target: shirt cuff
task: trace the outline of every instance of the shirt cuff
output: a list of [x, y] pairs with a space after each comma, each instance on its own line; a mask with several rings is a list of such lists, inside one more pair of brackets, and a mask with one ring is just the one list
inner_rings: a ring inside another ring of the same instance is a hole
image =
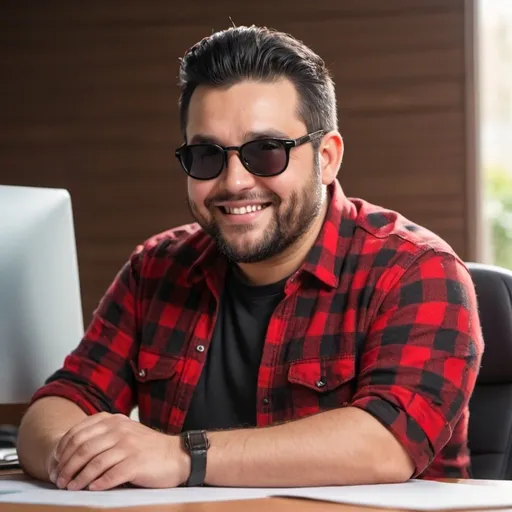
[[74, 403], [84, 411], [88, 415], [92, 415], [102, 411], [102, 409], [97, 401], [82, 388], [71, 383], [62, 381], [53, 381], [39, 389], [33, 396], [31, 400], [30, 405], [36, 401], [44, 397], [54, 396], [67, 399]]
[[[362, 397], [354, 401], [351, 406], [360, 408], [374, 417], [394, 435], [409, 455], [415, 467], [413, 478], [417, 477], [429, 466], [436, 454], [433, 446], [442, 447], [449, 439], [451, 434], [450, 428], [436, 410], [420, 395], [416, 394], [408, 405], [407, 412], [391, 400], [387, 400], [383, 397], [374, 395]], [[431, 431], [433, 426], [437, 426], [436, 432], [431, 434], [434, 439], [429, 439], [427, 424]]]

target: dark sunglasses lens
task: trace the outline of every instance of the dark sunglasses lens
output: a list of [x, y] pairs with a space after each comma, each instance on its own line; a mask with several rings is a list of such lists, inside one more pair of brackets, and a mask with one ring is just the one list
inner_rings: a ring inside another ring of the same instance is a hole
[[287, 160], [286, 150], [283, 144], [276, 140], [257, 140], [246, 144], [243, 148], [241, 156], [245, 164], [251, 172], [261, 176], [270, 176], [278, 174], [284, 170], [286, 166]]
[[222, 169], [224, 164], [224, 156], [223, 152], [219, 147], [209, 144], [185, 146], [180, 154], [181, 163], [190, 176], [197, 179], [212, 179], [218, 175]]

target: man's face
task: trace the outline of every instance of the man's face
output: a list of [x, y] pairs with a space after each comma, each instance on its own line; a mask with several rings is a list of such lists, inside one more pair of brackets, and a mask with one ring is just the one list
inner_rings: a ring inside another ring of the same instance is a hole
[[[271, 258], [288, 248], [307, 231], [321, 210], [322, 198], [321, 178], [311, 142], [291, 149], [288, 167], [284, 172], [274, 177], [257, 177], [244, 168], [236, 151], [228, 152], [227, 166], [217, 178], [205, 182], [188, 177], [188, 198], [191, 211], [202, 228], [214, 238], [220, 250], [236, 263], [253, 263]], [[228, 88], [199, 87], [192, 95], [188, 113], [187, 136], [188, 144], [211, 142], [223, 146], [239, 146], [248, 141], [264, 137], [295, 139], [307, 134], [306, 126], [297, 114], [298, 96], [294, 86], [290, 81], [284, 79], [274, 83], [244, 81]]]

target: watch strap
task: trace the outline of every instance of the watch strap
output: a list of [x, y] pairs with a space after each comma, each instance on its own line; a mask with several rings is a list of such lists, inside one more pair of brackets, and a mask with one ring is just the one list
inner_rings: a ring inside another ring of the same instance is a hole
[[185, 484], [187, 487], [192, 486], [200, 486], [204, 484], [206, 474], [207, 452], [210, 444], [205, 430], [194, 430], [192, 431], [186, 431], [181, 434], [184, 449], [189, 453], [191, 461], [191, 469], [189, 477]]

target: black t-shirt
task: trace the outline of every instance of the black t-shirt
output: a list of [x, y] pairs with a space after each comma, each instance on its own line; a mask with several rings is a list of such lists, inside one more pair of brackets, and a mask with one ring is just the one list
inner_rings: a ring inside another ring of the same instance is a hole
[[218, 315], [206, 361], [182, 430], [204, 429], [213, 430], [256, 426], [256, 398], [258, 373], [269, 320], [274, 310], [284, 295], [285, 280], [265, 286], [254, 286], [247, 284], [237, 267], [232, 267], [228, 272], [225, 288], [221, 298]]

